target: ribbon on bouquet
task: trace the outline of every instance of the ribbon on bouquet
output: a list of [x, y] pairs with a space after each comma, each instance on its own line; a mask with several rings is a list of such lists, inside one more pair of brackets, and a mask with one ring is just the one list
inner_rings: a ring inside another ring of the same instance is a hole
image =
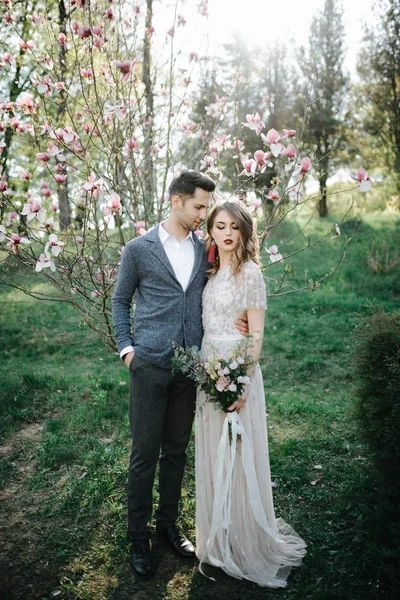
[[[209, 563], [214, 566], [227, 568], [233, 577], [242, 578], [243, 574], [231, 558], [230, 543], [231, 504], [233, 483], [233, 471], [237, 455], [237, 440], [240, 435], [242, 449], [241, 458], [247, 483], [247, 488], [250, 506], [256, 521], [265, 532], [279, 544], [284, 543], [278, 532], [269, 525], [263, 506], [259, 489], [252, 450], [250, 442], [238, 413], [235, 411], [226, 415], [217, 452], [215, 470], [214, 497], [210, 534], [206, 544], [206, 548], [199, 565], [200, 572], [211, 580], [215, 581], [213, 577], [209, 577], [202, 571], [202, 563], [207, 558]], [[222, 556], [222, 561], [212, 555], [212, 550], [216, 540]]]

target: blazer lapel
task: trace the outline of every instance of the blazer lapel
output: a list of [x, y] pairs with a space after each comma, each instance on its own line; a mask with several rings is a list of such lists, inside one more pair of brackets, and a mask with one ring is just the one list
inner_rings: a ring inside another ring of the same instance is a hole
[[151, 242], [150, 246], [150, 250], [152, 253], [165, 267], [177, 283], [180, 285], [175, 275], [174, 271], [170, 262], [167, 256], [158, 234], [158, 229], [161, 225], [158, 225], [147, 234], [146, 239], [149, 242]]

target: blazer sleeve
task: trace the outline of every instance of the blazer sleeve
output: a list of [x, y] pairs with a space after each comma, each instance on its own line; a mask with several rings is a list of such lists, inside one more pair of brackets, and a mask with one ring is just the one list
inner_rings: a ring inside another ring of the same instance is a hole
[[135, 259], [135, 249], [134, 244], [128, 244], [125, 248], [123, 254], [115, 288], [112, 299], [112, 312], [113, 324], [118, 348], [118, 352], [129, 345], [133, 345], [133, 339], [131, 331], [131, 318], [130, 314], [133, 296], [139, 284], [139, 280], [137, 266]]

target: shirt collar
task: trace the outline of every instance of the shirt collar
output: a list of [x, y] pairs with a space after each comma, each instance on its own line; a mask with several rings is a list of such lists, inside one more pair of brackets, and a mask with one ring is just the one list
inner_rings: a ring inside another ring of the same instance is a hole
[[[159, 229], [159, 237], [162, 244], [164, 245], [166, 241], [170, 238], [176, 241], [178, 241], [176, 239], [165, 230], [162, 223], [161, 222]], [[185, 241], [186, 239], [190, 239], [194, 246], [193, 232], [189, 231], [187, 236], [181, 241]]]

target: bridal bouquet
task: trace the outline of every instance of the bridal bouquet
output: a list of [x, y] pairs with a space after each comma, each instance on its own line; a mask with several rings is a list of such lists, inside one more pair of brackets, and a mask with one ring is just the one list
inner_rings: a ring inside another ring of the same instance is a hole
[[214, 403], [226, 413], [230, 405], [241, 397], [245, 390], [246, 384], [250, 383], [250, 377], [246, 374], [253, 368], [253, 362], [248, 351], [251, 340], [249, 335], [239, 342], [236, 347], [224, 356], [214, 353], [205, 361], [201, 359], [199, 349], [194, 346], [190, 348], [184, 348], [174, 343], [174, 356], [172, 360], [173, 373], [182, 373], [194, 381], [196, 385], [206, 394], [209, 401]]

